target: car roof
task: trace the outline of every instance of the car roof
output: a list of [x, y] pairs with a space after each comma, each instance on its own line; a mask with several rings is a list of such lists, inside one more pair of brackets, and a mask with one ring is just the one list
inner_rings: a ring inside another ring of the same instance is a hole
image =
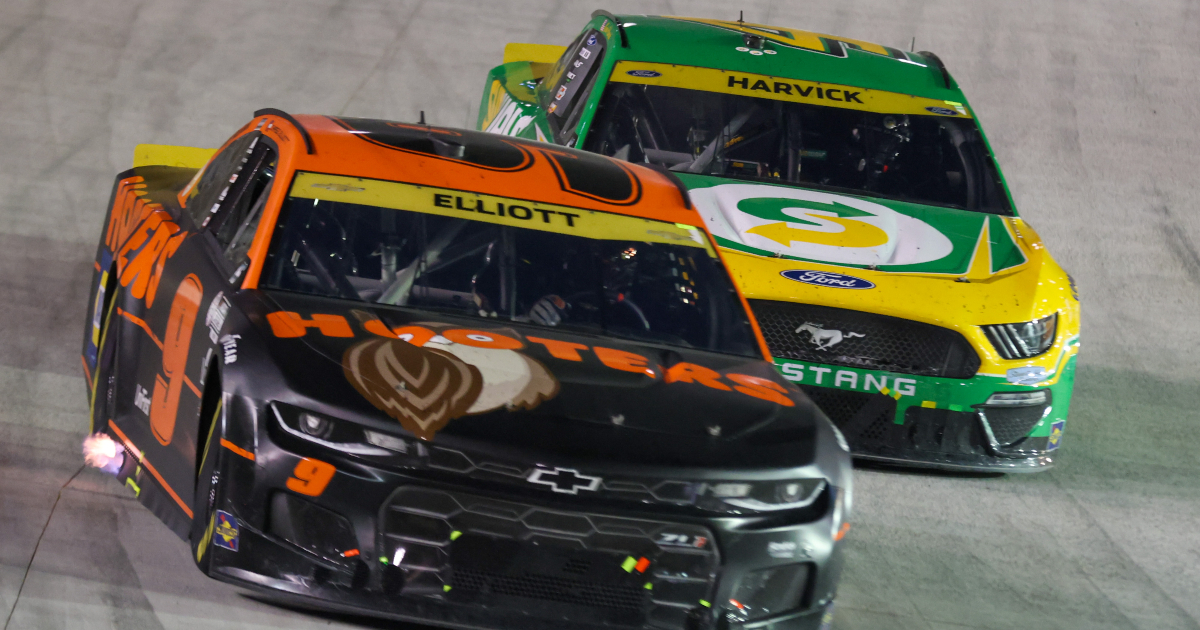
[[[621, 47], [614, 38], [608, 50], [619, 59], [707, 67], [795, 79], [842, 84], [931, 98], [964, 102], [961, 91], [942, 71], [941, 63], [934, 55], [909, 52], [864, 41], [788, 28], [743, 22], [668, 16], [616, 15], [623, 25], [628, 47]], [[775, 54], [751, 54], [744, 41], [744, 34], [758, 35], [766, 40], [764, 49]], [[603, 16], [596, 17], [602, 24]]]
[[[309, 115], [288, 116], [282, 112], [265, 116], [264, 134], [281, 143], [281, 170], [294, 170], [400, 182], [487, 194], [502, 197], [609, 212], [701, 227], [704, 221], [691, 207], [682, 187], [673, 177], [655, 170], [598, 155], [547, 144], [481, 132], [383, 120]], [[297, 138], [292, 129], [301, 128], [305, 137]], [[259, 115], [251, 125], [264, 119]]]

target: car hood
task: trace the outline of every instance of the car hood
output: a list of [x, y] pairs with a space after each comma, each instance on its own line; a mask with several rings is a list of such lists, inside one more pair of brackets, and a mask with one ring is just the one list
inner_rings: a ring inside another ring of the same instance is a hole
[[731, 269], [748, 298], [786, 300], [875, 311], [938, 323], [949, 312], [973, 325], [1029, 320], [1035, 316], [1047, 291], [1069, 294], [1067, 278], [1046, 254], [1038, 235], [1019, 218], [763, 183], [736, 181], [717, 177], [680, 174], [698, 211], [729, 259]]
[[435, 443], [505, 446], [534, 453], [650, 464], [753, 467], [804, 466], [813, 460], [819, 413], [809, 400], [764, 360], [562, 331], [558, 329], [278, 292], [260, 292], [262, 312], [256, 318], [267, 348], [295, 397], [288, 401], [410, 434]]

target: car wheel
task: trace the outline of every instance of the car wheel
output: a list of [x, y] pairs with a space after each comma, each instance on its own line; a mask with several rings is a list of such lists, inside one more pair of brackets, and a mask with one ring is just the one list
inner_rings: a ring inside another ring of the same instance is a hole
[[223, 471], [223, 450], [220, 445], [224, 427], [221, 418], [223, 404], [218, 393], [218, 398], [208, 426], [208, 432], [201, 455], [195, 487], [192, 524], [190, 532], [190, 540], [194, 559], [201, 571], [207, 574], [211, 565], [212, 550], [217, 510], [223, 497], [221, 482]]

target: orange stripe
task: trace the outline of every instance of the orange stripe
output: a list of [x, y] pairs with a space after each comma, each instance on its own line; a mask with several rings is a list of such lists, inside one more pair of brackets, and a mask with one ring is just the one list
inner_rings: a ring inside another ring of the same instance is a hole
[[189, 518], [193, 518], [193, 511], [186, 505], [172, 488], [166, 483], [164, 479], [152, 465], [115, 424], [112, 420], [109, 420], [109, 426], [117, 435], [130, 451], [136, 454], [140, 462], [153, 476], [174, 500]]
[[89, 368], [87, 366], [85, 357], [81, 354], [81, 360], [89, 388], [92, 384], [92, 379]]
[[145, 321], [119, 308], [118, 309], [118, 313], [130, 321], [143, 329], [150, 337], [153, 342], [162, 350], [163, 348], [163, 344], [151, 330]]
[[98, 262], [94, 261], [94, 266], [96, 271], [102, 274], [102, 270]]
[[186, 375], [183, 375], [184, 382], [193, 392], [197, 397], [202, 397], [202, 393], [199, 389]]
[[255, 454], [242, 448], [224, 438], [221, 438], [220, 445], [243, 457], [248, 459], [251, 461], [255, 461]]

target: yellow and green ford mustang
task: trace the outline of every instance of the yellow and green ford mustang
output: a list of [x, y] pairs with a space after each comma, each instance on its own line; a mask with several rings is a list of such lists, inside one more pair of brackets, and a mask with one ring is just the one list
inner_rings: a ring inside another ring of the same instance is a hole
[[1079, 305], [1073, 282], [1018, 213], [973, 110], [937, 55], [903, 51], [862, 41], [746, 22], [669, 17], [618, 16], [599, 10], [569, 47], [511, 43], [487, 79], [478, 124], [481, 129], [562, 144], [654, 166], [674, 175], [715, 235], [726, 263], [748, 298], [781, 374], [804, 389], [844, 433], [855, 456], [864, 459], [956, 469], [1034, 471], [1052, 466], [1066, 426], [1079, 341]]

